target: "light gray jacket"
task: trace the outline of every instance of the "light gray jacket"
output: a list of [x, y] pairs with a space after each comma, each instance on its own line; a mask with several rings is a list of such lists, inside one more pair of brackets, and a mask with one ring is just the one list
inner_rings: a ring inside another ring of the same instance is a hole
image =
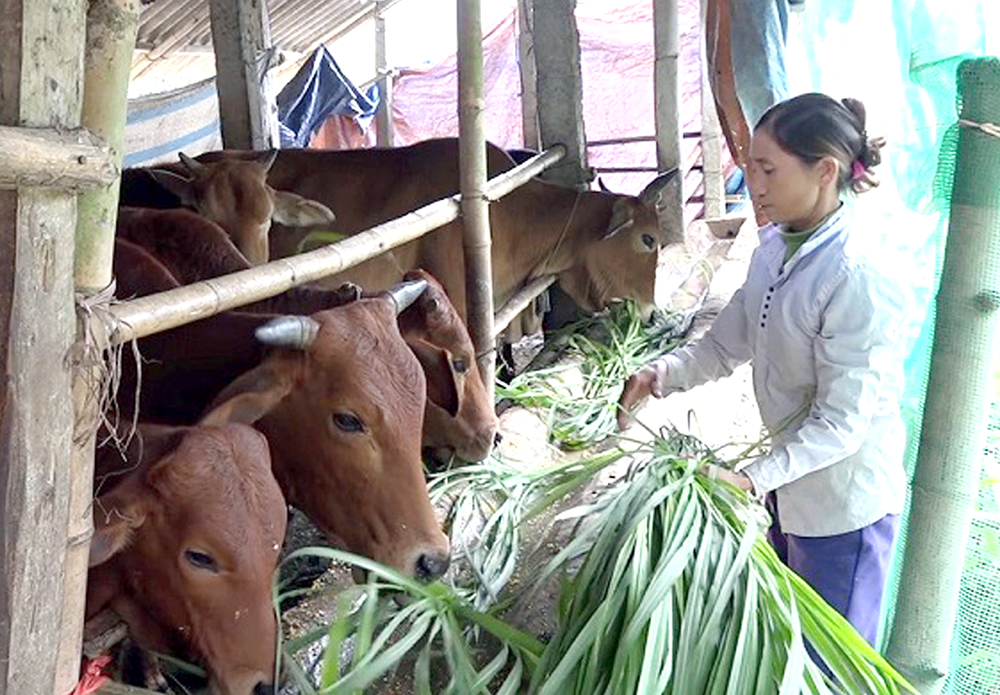
[[898, 409], [903, 383], [902, 333], [910, 296], [868, 253], [863, 232], [851, 228], [851, 214], [844, 204], [784, 263], [786, 244], [775, 224], [760, 229], [760, 243], [751, 260], [746, 280], [703, 338], [653, 362], [659, 378], [653, 392], [664, 395], [728, 375], [741, 363], [752, 359], [754, 390], [761, 416], [772, 437], [772, 450], [742, 467], [759, 495], [775, 489], [783, 532], [803, 536], [831, 536], [855, 530], [903, 509], [906, 480], [902, 464], [906, 431]]

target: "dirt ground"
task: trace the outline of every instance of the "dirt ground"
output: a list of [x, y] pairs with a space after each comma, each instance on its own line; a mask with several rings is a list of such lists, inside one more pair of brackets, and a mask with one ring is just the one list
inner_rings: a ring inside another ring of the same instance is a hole
[[[665, 255], [661, 260], [662, 283], [658, 288], [658, 304], [681, 311], [699, 306], [689, 335], [697, 337], [707, 329], [715, 315], [745, 278], [748, 261], [757, 240], [754, 222], [736, 219], [718, 224], [714, 230], [700, 228], [690, 235], [689, 248]], [[735, 446], [719, 450], [722, 457], [733, 456], [760, 437], [761, 426], [753, 397], [749, 366], [743, 366], [728, 378], [659, 400], [650, 399], [639, 410], [636, 417], [654, 431], [667, 424], [694, 435], [714, 449], [733, 442]], [[503, 411], [500, 420], [503, 437], [498, 453], [510, 463], [536, 468], [566, 455], [548, 443], [545, 422], [536, 414], [518, 406]], [[326, 624], [333, 616], [333, 601], [337, 588], [350, 583], [349, 573], [342, 568], [331, 568], [317, 582], [320, 591], [285, 613], [285, 633], [293, 637], [312, 626]], [[565, 528], [553, 526], [551, 515], [534, 520], [525, 531], [524, 555], [510, 588], [526, 582], [543, 562], [562, 547]], [[545, 640], [557, 627], [554, 610], [557, 603], [557, 586], [552, 585], [515, 604], [503, 618]], [[405, 680], [386, 685], [379, 691], [384, 695], [411, 692]], [[626, 433], [639, 440], [650, 435], [641, 427], [634, 425]], [[564, 501], [560, 508], [572, 506], [590, 494], [585, 490], [571, 500]], [[606, 471], [605, 478], [619, 474], [614, 470]]]

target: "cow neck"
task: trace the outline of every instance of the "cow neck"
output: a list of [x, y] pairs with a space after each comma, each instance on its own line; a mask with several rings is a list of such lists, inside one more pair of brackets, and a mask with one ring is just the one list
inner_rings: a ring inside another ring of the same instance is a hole
[[537, 270], [534, 275], [537, 276], [548, 273], [561, 272], [562, 268], [555, 270], [551, 269], [550, 265], [556, 257], [562, 246], [570, 230], [580, 204], [584, 192], [577, 189], [574, 201], [564, 226], [562, 228], [554, 244], [545, 258], [540, 264], [536, 266]]

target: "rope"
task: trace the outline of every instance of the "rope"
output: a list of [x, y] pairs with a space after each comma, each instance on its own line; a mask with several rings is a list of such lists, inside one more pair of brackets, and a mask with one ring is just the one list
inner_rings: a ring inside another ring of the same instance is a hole
[[959, 124], [966, 127], [977, 129], [986, 134], [993, 137], [1000, 138], [1000, 126], [992, 123], [979, 123], [965, 119], [959, 119]]

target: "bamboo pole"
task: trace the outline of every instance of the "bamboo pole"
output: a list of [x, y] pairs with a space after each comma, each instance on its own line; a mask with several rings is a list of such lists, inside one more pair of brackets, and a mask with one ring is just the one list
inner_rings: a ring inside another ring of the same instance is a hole
[[376, 127], [376, 144], [381, 147], [392, 147], [394, 143], [394, 136], [392, 116], [392, 100], [393, 78], [387, 62], [386, 40], [385, 5], [384, 0], [377, 0], [375, 7], [375, 53], [376, 71], [380, 102], [375, 115]]
[[[77, 345], [85, 348], [75, 352], [73, 386], [75, 416], [73, 446], [70, 459], [70, 494], [63, 602], [64, 615], [56, 673], [56, 694], [61, 695], [71, 690], [79, 677], [79, 664], [83, 635], [90, 540], [93, 534], [91, 504], [92, 500], [95, 438], [100, 415], [105, 366], [100, 356], [106, 345], [102, 332], [91, 330], [89, 310], [81, 308], [78, 312]], [[87, 14], [82, 125], [107, 142], [111, 165], [117, 173], [120, 169], [124, 152], [128, 83], [139, 18], [139, 0], [90, 0]], [[120, 181], [117, 177], [99, 190], [82, 193], [79, 197], [74, 262], [74, 284], [82, 306], [106, 304], [110, 298], [113, 250]]]
[[[116, 324], [112, 342], [117, 344], [172, 328], [259, 300], [274, 296], [289, 289], [338, 272], [416, 238], [457, 218], [460, 211], [457, 195], [430, 204], [401, 217], [320, 249], [278, 260], [244, 271], [114, 305], [109, 308], [109, 316]], [[555, 147], [494, 178], [486, 187], [486, 196], [491, 200], [499, 199], [564, 156], [564, 148]]]
[[[680, 143], [679, 88], [678, 68], [680, 43], [677, 6], [678, 0], [654, 0], [653, 8], [655, 61], [654, 66], [654, 94], [657, 164], [659, 171], [665, 172], [681, 167]], [[662, 210], [659, 214], [661, 227], [674, 236], [680, 230], [680, 239], [684, 238], [683, 199], [683, 172], [663, 189]]]
[[111, 184], [118, 179], [120, 173], [103, 141], [85, 129], [20, 128], [0, 126], [0, 188], [14, 188], [24, 186], [57, 187], [61, 189], [83, 190]]
[[917, 465], [912, 487], [912, 501], [902, 575], [908, 579], [900, 587], [887, 657], [922, 695], [940, 694], [946, 681], [964, 557], [977, 495], [989, 408], [993, 348], [997, 339], [1000, 302], [1000, 133], [987, 134], [972, 124], [1000, 124], [1000, 59], [992, 58], [964, 61], [957, 70], [962, 122], [958, 145], [947, 243], [936, 310], [934, 342]]
[[479, 368], [491, 400], [493, 393], [495, 360], [493, 330], [493, 308], [491, 246], [488, 201], [486, 197], [487, 165], [483, 115], [484, 109], [481, 11], [480, 0], [459, 0], [457, 9], [458, 27], [458, 60], [460, 187], [463, 222], [463, 239], [466, 287], [467, 325], [478, 357]]
[[557, 275], [545, 275], [532, 280], [525, 285], [497, 311], [494, 318], [493, 337], [497, 338], [517, 315], [527, 308], [534, 299], [556, 281]]

